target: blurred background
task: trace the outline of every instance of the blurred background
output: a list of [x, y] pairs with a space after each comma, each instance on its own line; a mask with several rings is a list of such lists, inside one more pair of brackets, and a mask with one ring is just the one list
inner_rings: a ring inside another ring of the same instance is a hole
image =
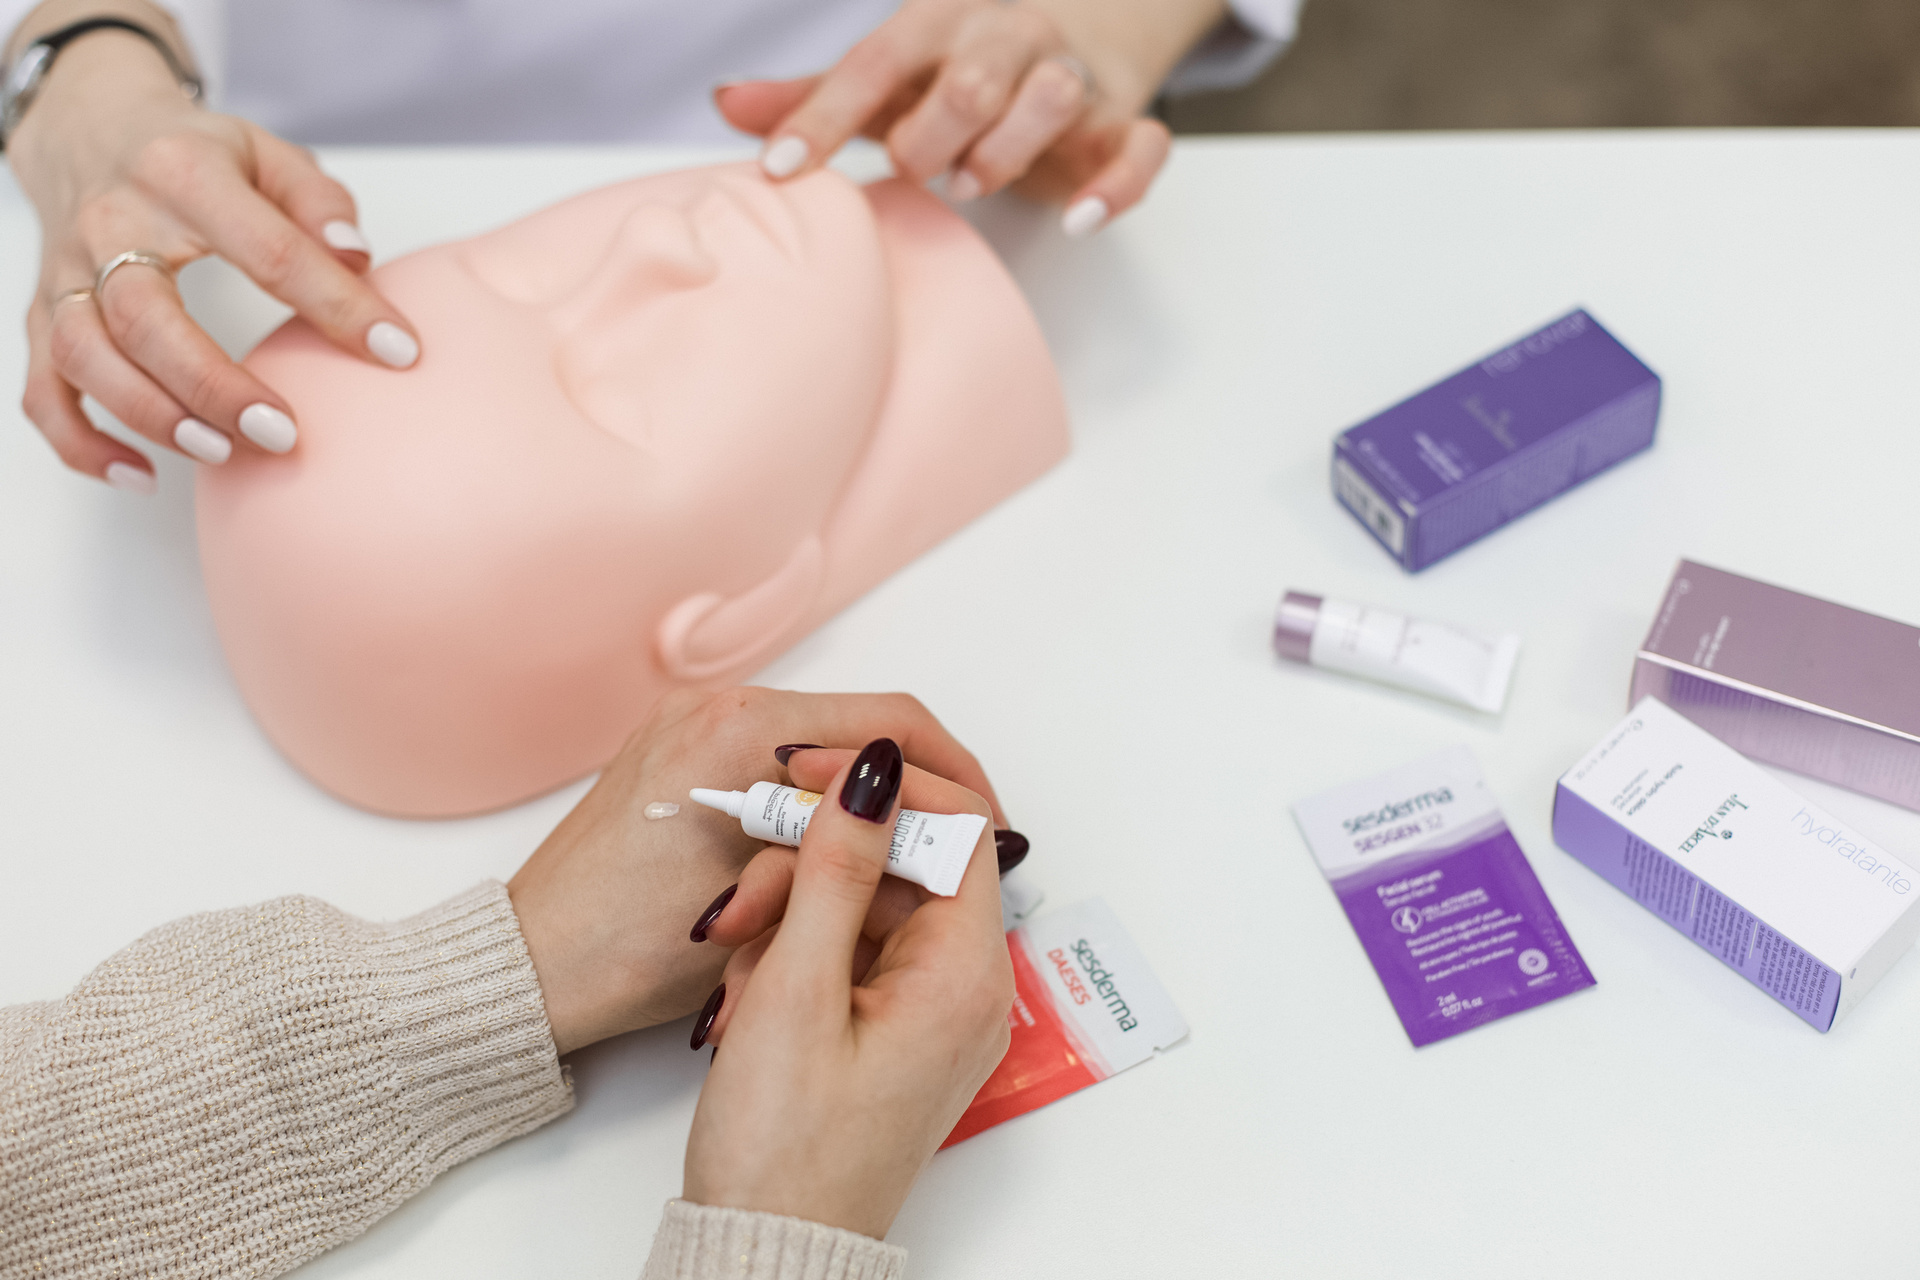
[[1920, 125], [1920, 0], [1307, 0], [1296, 44], [1249, 87], [1166, 102], [1161, 113], [1176, 132], [1480, 129], [1547, 127]]

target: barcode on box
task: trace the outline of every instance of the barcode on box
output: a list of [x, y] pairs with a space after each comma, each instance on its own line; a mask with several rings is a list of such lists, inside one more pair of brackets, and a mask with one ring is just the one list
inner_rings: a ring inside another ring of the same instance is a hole
[[1334, 484], [1337, 497], [1357, 516], [1397, 555], [1403, 554], [1405, 535], [1405, 521], [1385, 500], [1371, 484], [1343, 459], [1336, 457], [1334, 461]]

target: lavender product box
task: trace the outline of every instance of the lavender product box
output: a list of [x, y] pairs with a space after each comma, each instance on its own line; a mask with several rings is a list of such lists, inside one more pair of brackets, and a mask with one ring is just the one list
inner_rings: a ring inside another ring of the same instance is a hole
[[1748, 756], [1920, 811], [1920, 629], [1689, 561], [1681, 561], [1634, 665], [1629, 703], [1652, 695]]
[[1661, 396], [1661, 380], [1583, 310], [1576, 310], [1493, 355], [1338, 435], [1332, 465], [1334, 495], [1409, 572], [1418, 571], [1653, 443]]
[[1511, 834], [1468, 749], [1456, 747], [1376, 777], [1335, 789], [1293, 806], [1296, 822], [1347, 915], [1414, 1046], [1420, 1047], [1596, 984]]
[[1646, 698], [1558, 782], [1553, 813], [1554, 838], [1561, 847], [1824, 1033], [1912, 946], [1920, 927], [1920, 873], [1888, 855], [1704, 730], [1653, 698]]

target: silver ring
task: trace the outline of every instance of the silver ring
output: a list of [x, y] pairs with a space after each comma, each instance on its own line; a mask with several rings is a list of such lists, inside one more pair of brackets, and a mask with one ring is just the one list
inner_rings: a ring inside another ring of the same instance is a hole
[[68, 290], [56, 297], [51, 304], [50, 310], [56, 310], [59, 306], [71, 302], [90, 300], [94, 296], [95, 290], [90, 286]]
[[1098, 85], [1092, 69], [1081, 59], [1070, 53], [1060, 53], [1052, 56], [1052, 60], [1059, 63], [1072, 73], [1082, 84], [1084, 99], [1091, 100], [1098, 93]]
[[158, 270], [171, 281], [174, 273], [168, 263], [156, 254], [140, 251], [128, 251], [116, 255], [99, 269], [93, 287], [95, 297], [103, 297], [105, 284], [112, 273], [123, 265], [138, 264]]

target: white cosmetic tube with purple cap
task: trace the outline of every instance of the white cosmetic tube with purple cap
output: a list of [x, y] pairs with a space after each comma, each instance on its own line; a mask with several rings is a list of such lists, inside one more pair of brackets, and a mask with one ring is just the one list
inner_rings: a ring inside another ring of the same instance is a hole
[[1289, 590], [1281, 602], [1275, 621], [1274, 644], [1280, 655], [1294, 661], [1362, 677], [1495, 714], [1503, 708], [1520, 645], [1520, 637], [1512, 633], [1488, 636], [1374, 607]]

